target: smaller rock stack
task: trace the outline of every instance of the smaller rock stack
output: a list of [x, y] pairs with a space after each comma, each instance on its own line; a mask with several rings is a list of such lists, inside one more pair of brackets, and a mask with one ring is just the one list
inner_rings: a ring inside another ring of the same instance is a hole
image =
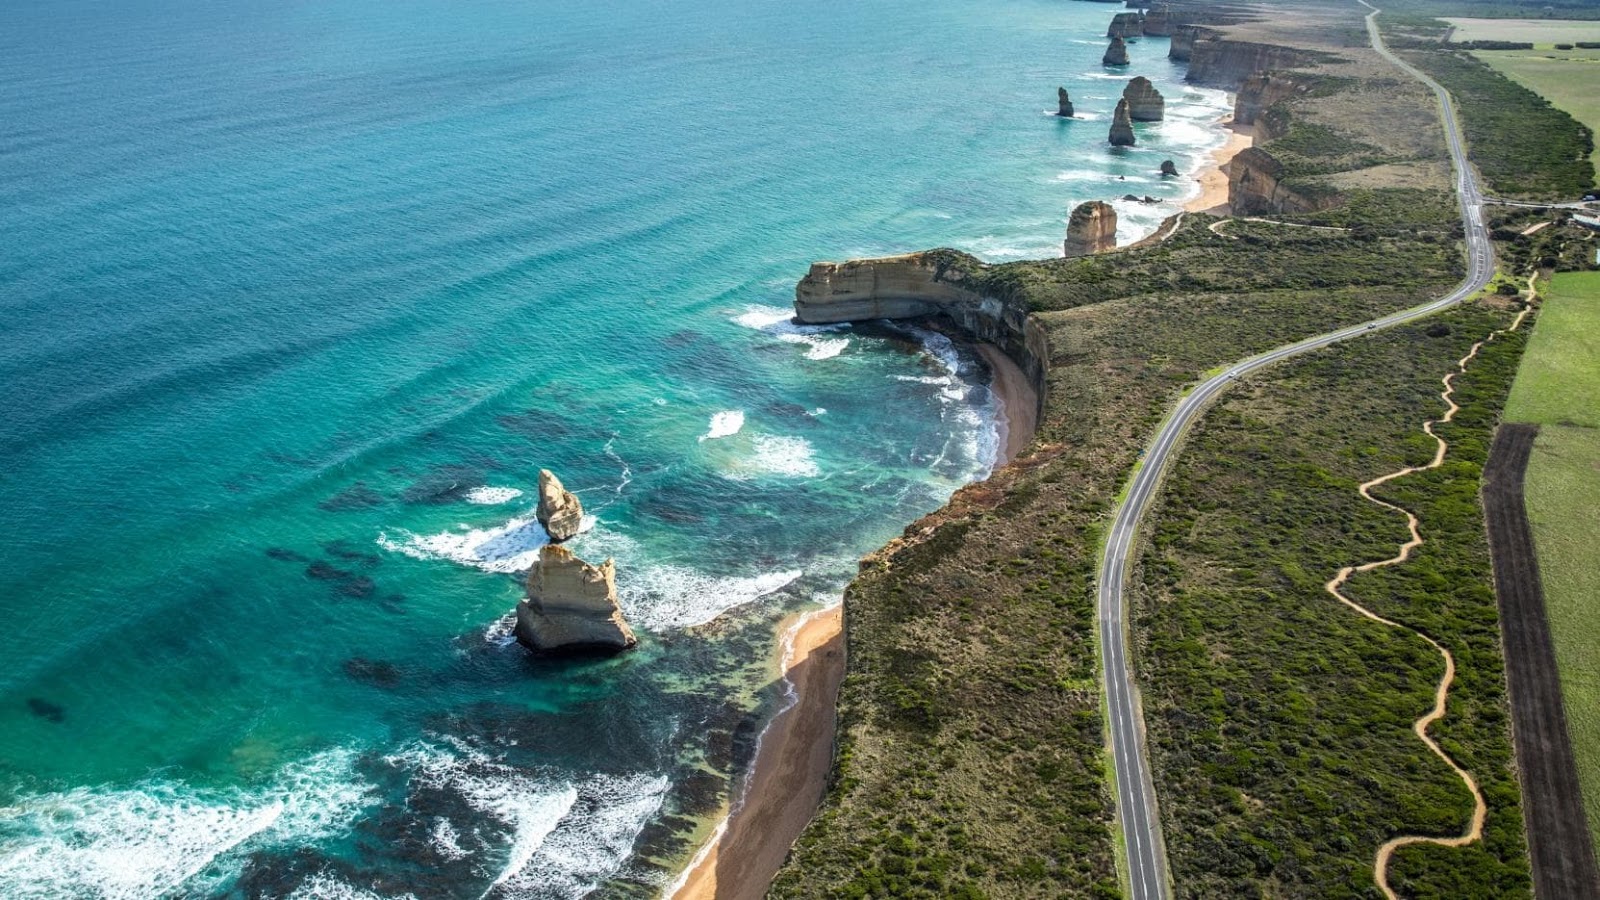
[[1130, 64], [1126, 42], [1121, 36], [1113, 36], [1108, 48], [1103, 57], [1103, 66], [1126, 66]]
[[514, 634], [518, 642], [537, 653], [616, 652], [633, 647], [638, 641], [622, 615], [617, 599], [614, 562], [609, 558], [598, 568], [578, 558], [563, 546], [547, 545], [540, 549], [540, 558], [530, 573], [527, 584], [528, 597], [517, 604]]
[[1110, 143], [1114, 146], [1132, 146], [1136, 144], [1136, 139], [1132, 126], [1128, 100], [1125, 98], [1118, 101], [1114, 114], [1108, 137]]
[[1164, 120], [1164, 99], [1149, 79], [1143, 76], [1134, 77], [1125, 89], [1123, 95], [1128, 104], [1130, 117], [1133, 121], [1156, 122]]
[[1114, 208], [1109, 204], [1102, 201], [1091, 201], [1078, 205], [1070, 214], [1066, 237], [1063, 247], [1065, 256], [1072, 257], [1089, 255], [1113, 249], [1116, 243], [1117, 215]]
[[1062, 117], [1074, 117], [1074, 109], [1067, 90], [1063, 87], [1058, 87], [1058, 111], [1056, 115]]
[[1178, 171], [1173, 160], [1168, 159], [1162, 162], [1160, 168], [1160, 174], [1165, 177], [1175, 177], [1179, 175]]
[[578, 534], [581, 529], [583, 511], [581, 503], [577, 497], [565, 489], [560, 480], [550, 470], [540, 470], [538, 484], [539, 500], [536, 513], [537, 520], [544, 526], [552, 541], [562, 542]]

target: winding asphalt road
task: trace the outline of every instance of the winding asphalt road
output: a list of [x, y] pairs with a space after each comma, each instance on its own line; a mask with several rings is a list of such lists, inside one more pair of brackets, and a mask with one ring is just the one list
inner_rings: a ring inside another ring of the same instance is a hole
[[1124, 585], [1140, 522], [1186, 429], [1233, 380], [1264, 367], [1374, 330], [1417, 320], [1457, 304], [1486, 286], [1493, 273], [1492, 246], [1481, 216], [1484, 200], [1465, 154], [1461, 133], [1448, 93], [1433, 80], [1392, 54], [1384, 44], [1375, 20], [1380, 10], [1361, 0], [1372, 12], [1365, 18], [1371, 42], [1378, 53], [1431, 88], [1438, 99], [1454, 169], [1468, 255], [1468, 275], [1449, 296], [1404, 311], [1291, 344], [1233, 364], [1226, 371], [1206, 381], [1185, 396], [1161, 426], [1118, 506], [1099, 570], [1098, 613], [1116, 795], [1116, 810], [1124, 841], [1132, 900], [1166, 900], [1171, 894], [1138, 695], [1126, 645]]

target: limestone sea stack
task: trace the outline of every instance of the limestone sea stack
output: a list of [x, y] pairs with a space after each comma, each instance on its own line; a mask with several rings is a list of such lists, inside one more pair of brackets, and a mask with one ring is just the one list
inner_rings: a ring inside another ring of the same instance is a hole
[[1115, 14], [1108, 28], [1107, 37], [1140, 37], [1144, 32], [1143, 27], [1143, 15], [1136, 11]]
[[1162, 121], [1164, 117], [1164, 98], [1154, 87], [1152, 82], [1144, 76], [1137, 76], [1131, 80], [1125, 89], [1123, 95], [1128, 104], [1130, 117], [1133, 121], [1152, 122]]
[[1179, 175], [1178, 171], [1173, 160], [1168, 159], [1163, 161], [1160, 166], [1160, 175], [1168, 177], [1175, 177]]
[[1079, 205], [1070, 213], [1063, 255], [1069, 257], [1084, 256], [1113, 249], [1116, 244], [1117, 213], [1111, 205], [1102, 201], [1091, 201]]
[[608, 559], [598, 567], [581, 560], [565, 547], [545, 545], [527, 580], [528, 597], [517, 605], [514, 634], [519, 643], [538, 653], [587, 652], [614, 653], [634, 646], [638, 640], [624, 619], [617, 601], [614, 560]]
[[1129, 110], [1129, 101], [1125, 98], [1118, 101], [1109, 133], [1109, 141], [1114, 146], [1132, 146], [1136, 144], [1136, 139], [1132, 126]]
[[536, 513], [537, 520], [544, 526], [552, 541], [559, 542], [567, 540], [580, 532], [583, 512], [581, 503], [577, 497], [565, 489], [560, 480], [548, 470], [540, 470], [538, 484], [539, 500]]
[[1120, 35], [1111, 38], [1110, 44], [1103, 57], [1103, 66], [1129, 66], [1129, 59], [1125, 40]]
[[1068, 91], [1063, 87], [1058, 87], [1058, 110], [1057, 115], [1061, 117], [1074, 117], [1074, 109], [1069, 97]]

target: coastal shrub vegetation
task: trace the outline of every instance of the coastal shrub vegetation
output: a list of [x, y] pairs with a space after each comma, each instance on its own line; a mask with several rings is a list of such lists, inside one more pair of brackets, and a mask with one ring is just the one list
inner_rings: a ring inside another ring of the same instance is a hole
[[[1136, 632], [1145, 635], [1140, 674], [1171, 863], [1180, 896], [1374, 896], [1373, 859], [1379, 844], [1399, 834], [1458, 835], [1470, 820], [1473, 800], [1461, 781], [1412, 734], [1411, 723], [1429, 709], [1443, 667], [1441, 657], [1415, 634], [1374, 623], [1338, 603], [1323, 586], [1344, 565], [1388, 558], [1407, 537], [1404, 518], [1358, 497], [1359, 482], [1431, 459], [1436, 445], [1419, 426], [1443, 413], [1439, 380], [1472, 345], [1512, 317], [1505, 305], [1475, 304], [1434, 319], [1376, 334], [1254, 377], [1227, 395], [1193, 432], [1152, 516], [1137, 575]], [[1418, 513], [1426, 541], [1406, 564], [1358, 574], [1345, 592], [1373, 610], [1432, 636], [1451, 649], [1459, 666], [1446, 717], [1431, 732], [1477, 779], [1490, 807], [1483, 841], [1457, 850], [1417, 844], [1397, 852], [1390, 881], [1403, 897], [1525, 898], [1530, 892], [1511, 748], [1491, 572], [1477, 493], [1479, 473], [1524, 340], [1520, 333], [1488, 343], [1456, 386], [1457, 418], [1437, 430], [1452, 445], [1444, 467], [1381, 485], [1376, 494]]]
[[1443, 51], [1407, 52], [1407, 59], [1441, 83], [1456, 98], [1471, 157], [1487, 181], [1489, 194], [1538, 199], [1574, 200], [1594, 186], [1595, 170], [1589, 159], [1594, 149], [1592, 132], [1566, 112], [1469, 55]]

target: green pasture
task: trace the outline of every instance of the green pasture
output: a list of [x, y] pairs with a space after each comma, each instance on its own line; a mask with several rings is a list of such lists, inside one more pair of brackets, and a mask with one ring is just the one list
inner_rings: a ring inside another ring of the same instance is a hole
[[1509, 399], [1506, 419], [1540, 424], [1541, 428], [1526, 477], [1526, 494], [1566, 706], [1591, 832], [1600, 846], [1600, 551], [1600, 341], [1600, 272], [1555, 274]]
[[[1556, 106], [1567, 112], [1594, 132], [1600, 132], [1600, 49], [1575, 49], [1571, 50], [1499, 51], [1482, 51], [1474, 54], [1502, 74], [1544, 97]], [[1591, 159], [1600, 167], [1600, 153], [1591, 153]]]

